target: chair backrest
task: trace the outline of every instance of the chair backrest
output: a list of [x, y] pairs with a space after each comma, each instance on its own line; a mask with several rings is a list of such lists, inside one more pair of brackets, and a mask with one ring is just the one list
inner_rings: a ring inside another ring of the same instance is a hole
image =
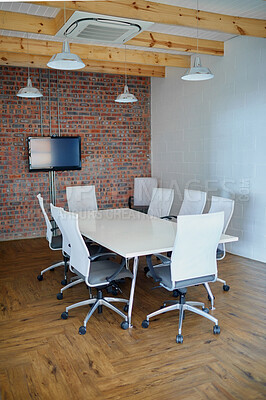
[[184, 192], [184, 199], [183, 201], [178, 215], [195, 215], [202, 214], [203, 211], [206, 203], [207, 194], [204, 192], [196, 190], [185, 189]]
[[[234, 200], [231, 199], [214, 196], [212, 196], [211, 201], [211, 205], [209, 211], [209, 213], [213, 213], [223, 211], [224, 213], [224, 222], [223, 233], [225, 233], [227, 229], [233, 214], [234, 208]], [[218, 248], [223, 252], [221, 253], [217, 253], [217, 259], [220, 260], [224, 258], [226, 254], [225, 244], [219, 244]]]
[[211, 201], [211, 205], [209, 211], [209, 213], [214, 213], [222, 211], [224, 212], [224, 222], [223, 233], [225, 233], [232, 217], [234, 208], [234, 200], [226, 198], [214, 196], [212, 196]]
[[223, 211], [218, 213], [184, 216], [177, 216], [177, 229], [173, 252], [171, 258], [171, 276], [172, 282], [181, 281], [211, 275], [217, 275], [217, 271], [216, 250], [222, 233], [224, 222], [224, 215]]
[[45, 221], [46, 225], [46, 236], [47, 240], [51, 245], [52, 237], [52, 225], [50, 221], [44, 208], [43, 198], [42, 197], [40, 193], [37, 196], [37, 198], [39, 202], [40, 207], [44, 216]]
[[158, 187], [158, 183], [156, 178], [146, 177], [141, 177], [139, 178], [135, 178], [134, 181], [134, 206], [149, 206], [151, 200], [152, 194], [153, 189]]
[[63, 223], [62, 222], [62, 217], [63, 219], [62, 212], [63, 208], [57, 207], [50, 203], [50, 207], [52, 216], [60, 230], [62, 235], [62, 248], [63, 252], [70, 256], [71, 252], [71, 248], [69, 245], [70, 243], [68, 235], [68, 231], [66, 231]]
[[170, 212], [174, 198], [174, 189], [160, 188], [154, 188], [152, 193], [152, 197], [151, 200], [147, 214], [150, 215], [157, 217], [162, 217], [167, 216], [171, 213]]
[[69, 240], [71, 248], [70, 261], [70, 265], [77, 271], [82, 274], [85, 278], [86, 283], [89, 284], [88, 279], [90, 268], [90, 261], [89, 257], [90, 255], [87, 247], [83, 239], [79, 229], [78, 220], [78, 214], [68, 212], [62, 209], [61, 212], [61, 225], [64, 232], [67, 232], [67, 236]]
[[68, 204], [68, 208], [70, 212], [74, 212], [87, 211], [96, 210], [98, 209], [95, 191], [95, 186], [81, 185], [83, 186], [72, 186], [66, 187], [66, 195]]

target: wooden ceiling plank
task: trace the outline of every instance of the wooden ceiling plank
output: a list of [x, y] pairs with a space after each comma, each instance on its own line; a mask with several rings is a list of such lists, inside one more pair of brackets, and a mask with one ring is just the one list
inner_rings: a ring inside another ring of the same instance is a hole
[[[0, 36], [0, 51], [5, 51], [9, 52], [39, 55], [46, 55], [51, 57], [54, 54], [62, 51], [62, 43], [51, 41], [38, 40], [4, 36]], [[190, 56], [178, 55], [165, 53], [147, 52], [126, 49], [126, 57], [127, 63], [132, 63], [148, 65], [161, 66], [182, 67], [187, 69], [190, 65]], [[71, 51], [79, 56], [83, 59], [91, 60], [117, 62], [125, 62], [125, 52], [123, 48], [117, 48], [100, 46], [77, 44], [72, 43], [70, 46]]]
[[[193, 27], [197, 27], [197, 10], [169, 5], [143, 0], [98, 0], [93, 1], [69, 1], [65, 2], [59, 1], [50, 1], [34, 2], [34, 4], [38, 4], [53, 7], [63, 8], [65, 3], [66, 9], [77, 11], [82, 11], [127, 18], [133, 18], [152, 22]], [[202, 29], [218, 31], [236, 35], [242, 35], [260, 37], [266, 37], [266, 20], [231, 16], [203, 11], [198, 11], [198, 28]]]
[[136, 46], [140, 46], [152, 48], [160, 48], [164, 49], [180, 51], [204, 54], [223, 56], [224, 54], [224, 43], [220, 41], [206, 40], [202, 39], [198, 39], [198, 50], [197, 47], [197, 39], [188, 37], [165, 34], [153, 32], [144, 31], [132, 39], [127, 42], [128, 45]]
[[[51, 57], [45, 56], [33, 55], [29, 54], [6, 52], [0, 51], [0, 65], [5, 66], [32, 67], [30, 68], [47, 68], [47, 63]], [[90, 60], [84, 60], [86, 66], [82, 69], [78, 71], [83, 72], [96, 72], [114, 74], [118, 74], [125, 75], [125, 66], [120, 63], [106, 62]], [[165, 77], [165, 68], [163, 67], [151, 66], [135, 64], [127, 64], [126, 71], [127, 75], [140, 76], [154, 77], [158, 77], [162, 78]]]

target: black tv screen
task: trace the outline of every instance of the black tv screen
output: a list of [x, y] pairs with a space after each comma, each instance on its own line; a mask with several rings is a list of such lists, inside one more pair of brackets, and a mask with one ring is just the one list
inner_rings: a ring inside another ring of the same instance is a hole
[[53, 137], [28, 137], [29, 163], [29, 171], [53, 171], [76, 170], [81, 170], [81, 138], [78, 136], [55, 136]]

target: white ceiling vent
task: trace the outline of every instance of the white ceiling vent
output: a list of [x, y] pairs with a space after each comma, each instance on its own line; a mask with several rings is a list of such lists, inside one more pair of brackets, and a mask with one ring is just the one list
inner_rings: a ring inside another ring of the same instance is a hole
[[108, 16], [97, 14], [76, 11], [58, 32], [55, 36], [64, 36], [64, 34], [70, 39], [79, 39], [87, 42], [98, 43], [121, 44], [126, 42], [144, 30], [150, 27], [153, 23], [144, 21], [121, 18]]

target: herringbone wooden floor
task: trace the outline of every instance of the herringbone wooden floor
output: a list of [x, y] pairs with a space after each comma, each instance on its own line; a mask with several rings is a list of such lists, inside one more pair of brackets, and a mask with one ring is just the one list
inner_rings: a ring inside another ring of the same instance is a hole
[[[70, 311], [67, 321], [59, 318], [66, 305], [88, 298], [88, 291], [83, 283], [65, 292], [64, 299], [60, 301], [56, 299], [63, 273], [62, 268], [46, 273], [41, 283], [36, 278], [40, 270], [61, 258], [60, 252], [50, 252], [46, 239], [31, 239], [0, 243], [1, 257], [0, 378], [3, 399], [25, 400], [30, 399], [110, 400], [127, 399], [183, 399], [266, 399], [265, 324], [265, 264], [228, 254], [225, 260], [219, 263], [219, 275], [227, 280], [231, 287], [230, 292], [223, 292], [221, 283], [214, 283], [212, 287], [216, 300], [216, 310], [211, 312], [219, 319], [221, 335], [213, 335], [211, 322], [187, 311], [183, 326], [184, 344], [176, 344], [175, 340], [179, 318], [176, 312], [168, 313], [152, 320], [148, 329], [142, 329], [141, 323], [146, 314], [159, 308], [165, 299], [172, 298], [170, 293], [162, 289], [152, 290], [153, 282], [144, 276], [143, 265], [139, 268], [133, 313], [134, 328], [124, 331], [120, 327], [121, 318], [106, 308], [102, 314], [94, 314], [87, 326], [87, 335], [81, 336], [77, 333], [87, 312], [86, 306]], [[188, 290], [187, 299], [208, 302], [204, 288], [200, 286]], [[125, 283], [122, 288], [124, 294], [128, 294], [129, 284]]]

